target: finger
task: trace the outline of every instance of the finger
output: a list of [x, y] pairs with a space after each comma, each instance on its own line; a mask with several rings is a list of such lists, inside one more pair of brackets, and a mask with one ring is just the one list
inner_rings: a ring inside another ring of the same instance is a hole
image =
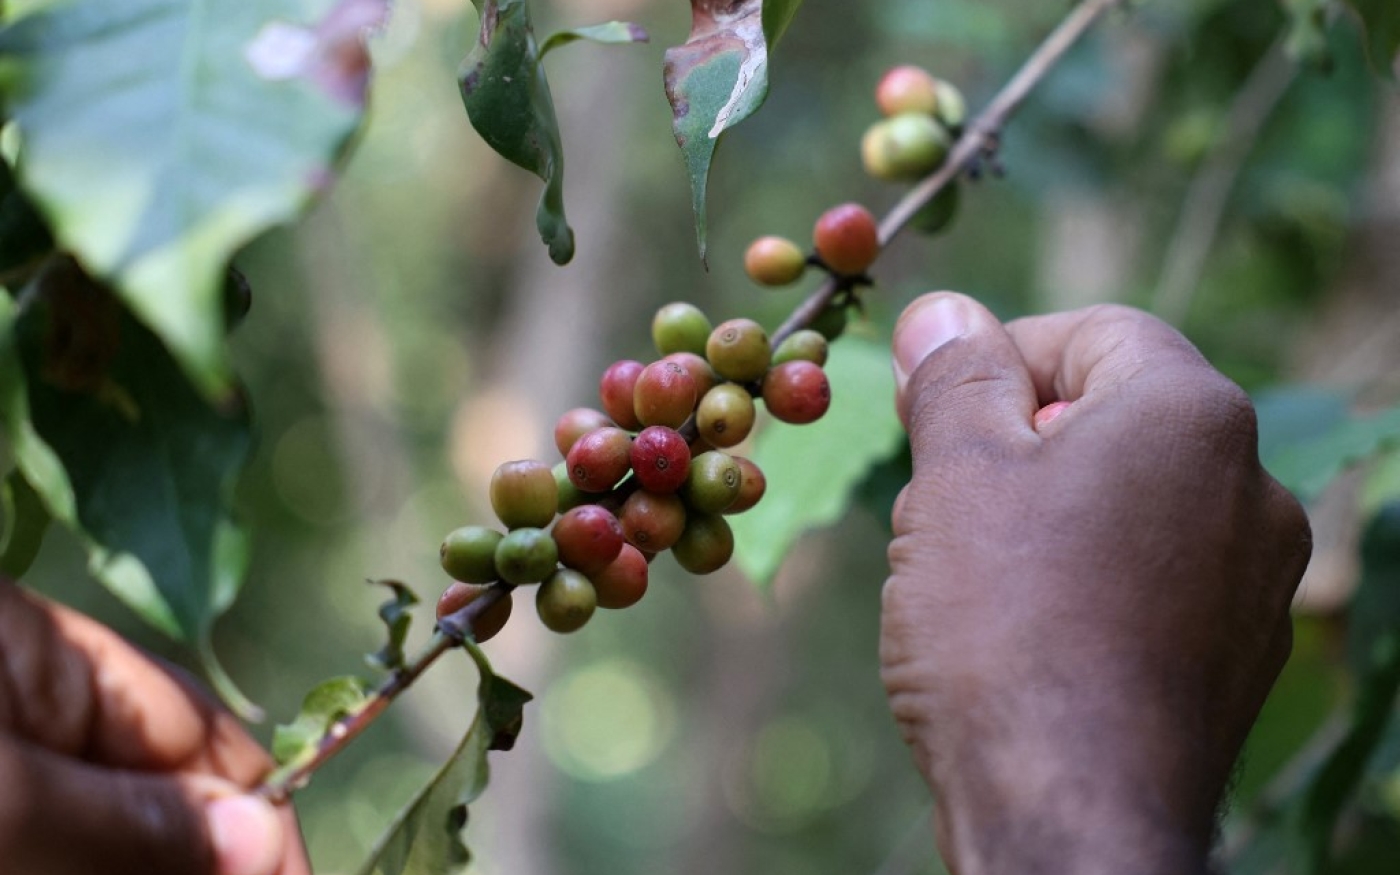
[[236, 785], [206, 776], [175, 777], [109, 769], [85, 763], [16, 739], [0, 739], [0, 771], [6, 778], [0, 793], [0, 853], [6, 861], [5, 871], [23, 875], [76, 875], [97, 872], [113, 875], [288, 875], [306, 871], [288, 866], [287, 858], [299, 855], [299, 845], [288, 831], [285, 818], [263, 799], [239, 794]]
[[1193, 345], [1171, 326], [1141, 311], [1119, 305], [1104, 305], [1068, 312], [1018, 319], [1008, 323], [1005, 329], [1014, 342], [1033, 381], [1039, 403], [1045, 406], [1057, 401], [1073, 402], [1093, 391], [1149, 376], [1170, 378], [1184, 371], [1213, 370]]
[[1030, 423], [1037, 408], [1035, 390], [1018, 350], [998, 320], [983, 306], [965, 295], [940, 291], [922, 296], [905, 309], [895, 329], [893, 340], [894, 364], [899, 411], [911, 435], [916, 465], [931, 453], [943, 453], [970, 446], [1008, 446], [1016, 442], [1036, 440]]

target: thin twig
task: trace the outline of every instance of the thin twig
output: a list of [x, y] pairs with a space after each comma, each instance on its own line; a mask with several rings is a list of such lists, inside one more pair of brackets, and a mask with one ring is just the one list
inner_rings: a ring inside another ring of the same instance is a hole
[[1152, 297], [1151, 312], [1170, 323], [1179, 325], [1187, 316], [1208, 257], [1215, 241], [1232, 189], [1264, 125], [1296, 77], [1298, 68], [1287, 56], [1280, 43], [1275, 43], [1254, 67], [1232, 103], [1224, 123], [1224, 135], [1189, 184], [1175, 230], [1164, 259], [1162, 273]]
[[[984, 110], [969, 123], [943, 165], [903, 197], [883, 220], [878, 231], [882, 250], [901, 231], [913, 215], [976, 160], [994, 152], [1001, 127], [1025, 98], [1101, 13], [1125, 0], [1083, 0], [1043, 42]], [[482, 612], [515, 588], [500, 581], [456, 613], [440, 620], [428, 647], [391, 674], [358, 708], [335, 721], [320, 741], [314, 755], [303, 762], [273, 773], [257, 792], [262, 796], [281, 803], [310, 779], [311, 775], [370, 725], [442, 654], [460, 644]], [[771, 336], [774, 347], [821, 315], [837, 293], [850, 287], [855, 280], [830, 276], [802, 302]], [[685, 425], [693, 430], [693, 421]]]

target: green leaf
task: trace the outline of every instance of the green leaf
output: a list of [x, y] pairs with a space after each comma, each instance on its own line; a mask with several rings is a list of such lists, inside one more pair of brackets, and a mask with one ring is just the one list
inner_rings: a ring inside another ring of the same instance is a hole
[[1305, 501], [1312, 501], [1342, 472], [1396, 446], [1400, 441], [1400, 406], [1369, 417], [1345, 419], [1317, 438], [1284, 447], [1265, 458], [1266, 467], [1284, 485]]
[[556, 114], [525, 0], [473, 0], [482, 21], [478, 40], [459, 71], [460, 92], [471, 123], [487, 143], [503, 157], [540, 177], [546, 184], [536, 215], [537, 227], [554, 263], [567, 264], [574, 255], [574, 234], [567, 221], [563, 201], [563, 153]]
[[832, 388], [832, 406], [822, 420], [798, 428], [772, 422], [758, 437], [753, 459], [764, 472], [769, 486], [764, 498], [751, 510], [729, 518], [735, 534], [736, 558], [741, 569], [763, 587], [768, 584], [797, 538], [808, 530], [835, 522], [844, 514], [857, 488], [877, 464], [891, 457], [900, 448], [904, 433], [896, 414], [887, 346], [855, 338], [845, 338], [832, 346], [826, 369]]
[[0, 420], [17, 467], [39, 495], [50, 515], [75, 533], [87, 549], [90, 573], [149, 623], [169, 635], [197, 647], [217, 687], [235, 707], [250, 717], [257, 710], [237, 694], [214, 660], [208, 644], [213, 621], [234, 601], [247, 563], [247, 537], [230, 515], [230, 492], [251, 448], [247, 413], [240, 402], [216, 411], [196, 390], [154, 334], [127, 314], [113, 295], [84, 276], [71, 261], [57, 261], [20, 297], [28, 303], [22, 313], [9, 297], [0, 295]]
[[541, 46], [539, 52], [540, 60], [551, 50], [576, 41], [585, 40], [603, 44], [623, 44], [649, 41], [649, 36], [645, 29], [635, 23], [619, 21], [614, 21], [606, 23], [557, 32], [548, 37]]
[[18, 471], [12, 471], [0, 486], [0, 511], [3, 515], [3, 527], [0, 531], [0, 575], [14, 579], [23, 576], [36, 557], [51, 518], [38, 494]]
[[691, 188], [700, 258], [705, 260], [707, 244], [706, 193], [710, 168], [722, 134], [754, 114], [768, 95], [768, 57], [801, 5], [801, 0], [692, 0], [692, 27], [687, 43], [668, 49], [664, 57], [664, 83], [673, 114], [673, 130], [686, 162]]
[[272, 745], [272, 753], [279, 766], [293, 766], [313, 757], [321, 741], [335, 722], [360, 707], [368, 699], [365, 685], [359, 678], [347, 676], [329, 679], [317, 685], [305, 696], [299, 714], [291, 723], [278, 725], [275, 730]]
[[1394, 65], [1400, 58], [1400, 5], [1392, 0], [1346, 0], [1361, 22], [1365, 31], [1365, 44], [1370, 64], [1378, 75], [1393, 79], [1395, 75]]
[[387, 627], [388, 639], [384, 647], [378, 652], [367, 657], [371, 664], [385, 670], [393, 670], [403, 666], [405, 657], [403, 647], [412, 619], [411, 608], [420, 602], [418, 597], [402, 582], [391, 580], [368, 581], [373, 585], [385, 586], [392, 591], [392, 597], [381, 605], [377, 613]]
[[22, 185], [48, 219], [61, 246], [75, 253], [90, 271], [114, 285], [132, 311], [159, 336], [201, 390], [212, 398], [233, 385], [224, 344], [221, 292], [225, 265], [236, 250], [267, 228], [293, 218], [330, 179], [336, 158], [361, 119], [366, 58], [361, 43], [363, 28], [387, 13], [383, 0], [63, 0], [36, 6], [0, 32], [0, 89], [23, 140], [18, 172]]
[[394, 819], [359, 871], [359, 875], [442, 875], [461, 871], [471, 857], [460, 836], [466, 823], [467, 807], [485, 789], [489, 776], [487, 753], [491, 750], [509, 750], [521, 728], [524, 705], [533, 697], [526, 691], [494, 674], [485, 655], [471, 641], [463, 644], [481, 672], [478, 693], [479, 708], [472, 725], [447, 762]]

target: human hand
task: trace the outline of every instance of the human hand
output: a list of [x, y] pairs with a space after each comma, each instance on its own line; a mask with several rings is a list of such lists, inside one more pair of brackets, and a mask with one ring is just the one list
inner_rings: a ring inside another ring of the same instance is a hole
[[108, 629], [75, 612], [47, 602], [0, 579], [0, 828], [0, 860], [7, 875], [310, 875], [291, 808], [278, 809], [246, 792], [271, 768], [270, 759], [231, 717], [192, 685], [152, 662]]
[[1254, 411], [1244, 392], [1213, 369], [1179, 333], [1146, 314], [1122, 307], [1102, 307], [999, 324], [985, 308], [963, 295], [940, 293], [919, 298], [903, 314], [893, 338], [899, 406], [912, 440], [914, 476], [896, 506], [881, 638], [882, 674], [896, 718], [936, 796], [936, 827], [943, 852], [958, 875], [1057, 871], [1081, 873], [1204, 872], [1218, 802], [1239, 751], [1292, 645], [1288, 606], [1310, 555], [1309, 526], [1300, 505], [1259, 465]]

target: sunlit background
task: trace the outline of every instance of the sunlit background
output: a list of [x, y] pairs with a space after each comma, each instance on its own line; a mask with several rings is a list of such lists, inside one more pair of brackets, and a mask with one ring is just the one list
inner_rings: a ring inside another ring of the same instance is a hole
[[[975, 107], [1001, 84], [1066, 5], [956, 0], [806, 3], [775, 58], [768, 106], [725, 139], [711, 182], [709, 272], [697, 261], [687, 185], [660, 79], [661, 53], [688, 33], [689, 5], [677, 0], [534, 0], [538, 31], [628, 17], [651, 31], [648, 46], [571, 45], [547, 60], [567, 151], [566, 194], [579, 252], [568, 269], [552, 266], [533, 229], [539, 181], [496, 157], [471, 130], [456, 92], [455, 69], [477, 31], [466, 0], [398, 0], [391, 29], [375, 42], [377, 66], [369, 124], [334, 192], [300, 224], [257, 241], [237, 261], [254, 288], [253, 311], [234, 339], [256, 414], [260, 445], [237, 498], [255, 533], [255, 560], [243, 598], [218, 628], [218, 647], [235, 679], [276, 718], [293, 716], [303, 692], [326, 676], [360, 672], [382, 636], [368, 577], [406, 580], [425, 598], [416, 640], [431, 626], [431, 602], [445, 584], [436, 545], [451, 527], [490, 520], [484, 482], [502, 460], [554, 456], [548, 434], [558, 412], [594, 401], [596, 375], [613, 359], [648, 357], [651, 312], [667, 300], [693, 300], [717, 320], [745, 314], [775, 325], [803, 291], [762, 291], [743, 276], [739, 258], [748, 239], [770, 232], [805, 240], [819, 211], [847, 199], [886, 209], [900, 192], [862, 175], [857, 141], [876, 114], [870, 94], [883, 68], [912, 61], [960, 84]], [[1350, 21], [1334, 28], [1337, 68], [1326, 78], [1260, 62], [1283, 25], [1274, 3], [1147, 4], [1131, 18], [1115, 17], [1067, 61], [1005, 133], [1006, 178], [967, 186], [955, 230], [938, 240], [902, 239], [879, 265], [863, 333], [883, 340], [902, 305], [924, 289], [949, 287], [972, 293], [1006, 316], [1118, 299], [1154, 309], [1183, 326], [1220, 367], [1255, 392], [1282, 381], [1314, 381], [1393, 403], [1400, 386], [1400, 102], [1365, 71]], [[601, 614], [568, 639], [544, 632], [527, 597], [488, 651], [501, 673], [537, 693], [515, 751], [492, 756], [492, 785], [472, 811], [468, 834], [479, 874], [936, 873], [927, 794], [889, 717], [877, 675], [878, 594], [884, 574], [891, 472], [871, 483], [842, 524], [804, 539], [768, 593], [731, 572], [691, 579], [665, 557], [653, 566], [651, 591], [636, 608]], [[472, 718], [476, 675], [455, 653], [297, 798], [317, 872], [352, 872], [383, 825], [452, 748]], [[1319, 525], [1319, 554], [1300, 614], [1297, 652], [1253, 742], [1237, 793], [1245, 805], [1341, 698], [1336, 618], [1355, 576], [1355, 522], [1345, 503]], [[179, 659], [85, 578], [76, 545], [52, 532], [34, 577], [151, 647]], [[1238, 159], [1218, 147], [1255, 110]], [[1219, 184], [1191, 187], [1206, 172], [1225, 171]], [[1400, 770], [1388, 806], [1400, 818]]]

